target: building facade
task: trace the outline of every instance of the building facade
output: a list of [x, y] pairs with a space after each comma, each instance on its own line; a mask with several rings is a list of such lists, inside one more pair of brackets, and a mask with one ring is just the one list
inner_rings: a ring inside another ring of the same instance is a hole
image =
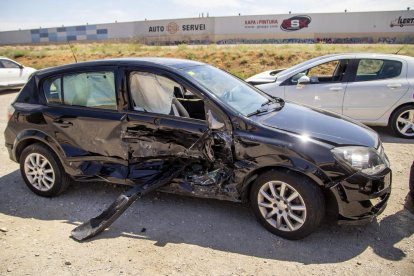
[[131, 40], [150, 45], [172, 45], [184, 43], [191, 44], [207, 44], [211, 43], [224, 44], [251, 43], [251, 44], [270, 43], [385, 43], [414, 44], [414, 11], [408, 10], [401, 11], [359, 12], [296, 14], [279, 14], [192, 18], [164, 20], [155, 20], [75, 26], [12, 31], [0, 32], [0, 45], [43, 43], [56, 43], [70, 41]]

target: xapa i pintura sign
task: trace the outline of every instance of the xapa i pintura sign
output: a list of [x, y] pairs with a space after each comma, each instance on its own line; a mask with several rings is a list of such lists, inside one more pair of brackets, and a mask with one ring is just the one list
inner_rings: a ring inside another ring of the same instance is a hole
[[249, 29], [260, 29], [273, 28], [277, 28], [278, 26], [278, 20], [273, 18], [274, 19], [248, 19], [244, 20], [244, 28]]

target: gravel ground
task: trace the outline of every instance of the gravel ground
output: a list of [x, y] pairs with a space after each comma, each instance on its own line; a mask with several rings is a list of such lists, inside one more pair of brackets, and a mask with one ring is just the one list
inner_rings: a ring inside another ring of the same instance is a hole
[[9, 104], [16, 96], [16, 92], [4, 91], [0, 93], [1, 116], [0, 121], [0, 275], [83, 275], [87, 274], [132, 275], [162, 274], [227, 275], [351, 275], [360, 274], [383, 275], [414, 275], [414, 215], [403, 208], [407, 193], [409, 169], [414, 157], [414, 142], [392, 137], [383, 128], [375, 128], [380, 132], [393, 168], [393, 190], [387, 209], [375, 222], [362, 226], [341, 226], [325, 224], [309, 237], [300, 241], [290, 241], [282, 239], [269, 233], [257, 223], [251, 210], [238, 204], [211, 200], [203, 200], [158, 193], [154, 193], [135, 203], [105, 232], [88, 242], [79, 243], [69, 238], [70, 231], [78, 224], [96, 215], [105, 208], [123, 191], [124, 187], [105, 184], [75, 184], [65, 193], [59, 197], [50, 199], [37, 196], [26, 187], [20, 175], [17, 164], [9, 160], [4, 144], [3, 132], [6, 125], [6, 111]]

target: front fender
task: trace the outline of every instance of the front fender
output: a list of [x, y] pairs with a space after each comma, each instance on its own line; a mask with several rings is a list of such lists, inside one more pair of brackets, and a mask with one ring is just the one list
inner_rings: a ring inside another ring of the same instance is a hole
[[235, 182], [239, 183], [238, 188], [240, 194], [243, 202], [247, 202], [249, 196], [250, 188], [255, 179], [261, 174], [271, 170], [288, 170], [305, 176], [311, 179], [319, 186], [323, 188], [328, 188], [333, 181], [324, 171], [315, 165], [308, 161], [300, 158], [280, 155], [267, 155], [256, 158], [255, 162], [242, 161], [238, 161], [235, 163], [236, 167], [235, 172]]

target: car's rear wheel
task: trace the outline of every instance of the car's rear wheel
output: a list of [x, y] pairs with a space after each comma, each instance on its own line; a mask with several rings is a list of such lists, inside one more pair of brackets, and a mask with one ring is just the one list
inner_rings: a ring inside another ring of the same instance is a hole
[[30, 145], [24, 149], [20, 157], [20, 171], [27, 186], [35, 193], [41, 196], [52, 197], [61, 193], [70, 185], [70, 179], [65, 172], [56, 155], [47, 148], [39, 143]]
[[403, 138], [409, 138], [414, 139], [414, 106], [410, 105], [411, 106], [404, 106], [397, 109], [393, 114], [391, 118], [390, 125], [391, 128], [396, 135]]
[[290, 172], [274, 171], [270, 171], [258, 177], [253, 185], [250, 196], [251, 204], [254, 212], [259, 222], [269, 231], [277, 235], [287, 239], [300, 239], [305, 237], [314, 231], [319, 225], [325, 212], [325, 205], [323, 196], [319, 188], [310, 180], [304, 177]]

